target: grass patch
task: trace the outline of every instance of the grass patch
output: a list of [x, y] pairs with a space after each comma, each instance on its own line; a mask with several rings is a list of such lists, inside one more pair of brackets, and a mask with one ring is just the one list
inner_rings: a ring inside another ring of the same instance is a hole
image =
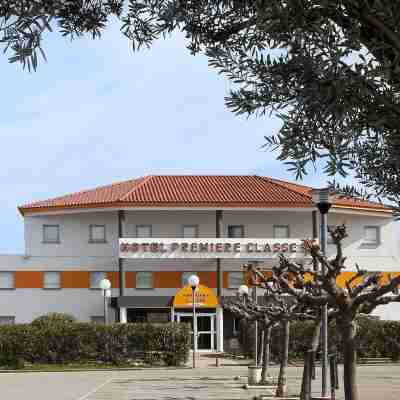
[[86, 370], [122, 369], [131, 368], [142, 368], [151, 367], [151, 365], [141, 362], [129, 362], [116, 365], [117, 364], [99, 362], [93, 361], [94, 362], [89, 361], [87, 362], [60, 364], [32, 363], [20, 363], [17, 367], [5, 366], [0, 367], [0, 372], [13, 371], [17, 370], [22, 372], [37, 371], [47, 371], [52, 372], [63, 371]]

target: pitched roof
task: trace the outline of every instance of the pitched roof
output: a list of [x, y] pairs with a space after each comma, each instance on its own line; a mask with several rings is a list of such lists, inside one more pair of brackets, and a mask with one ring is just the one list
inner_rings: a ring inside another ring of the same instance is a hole
[[[21, 213], [84, 208], [131, 207], [226, 207], [251, 208], [283, 208], [292, 207], [296, 208], [313, 207], [311, 192], [312, 188], [267, 177], [255, 176], [210, 176], [194, 175], [155, 176], [151, 175], [142, 178], [130, 180], [75, 193], [42, 201], [26, 204], [19, 207]], [[362, 208], [376, 210], [388, 210], [384, 205], [353, 199], [338, 199], [334, 204], [352, 208]]]

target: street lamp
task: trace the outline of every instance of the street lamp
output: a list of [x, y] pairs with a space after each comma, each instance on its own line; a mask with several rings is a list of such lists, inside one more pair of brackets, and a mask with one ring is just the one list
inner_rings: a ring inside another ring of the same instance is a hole
[[[320, 213], [320, 246], [322, 254], [326, 257], [327, 249], [327, 215], [332, 205], [334, 197], [330, 188], [314, 189], [312, 191], [312, 198]], [[327, 388], [327, 378], [328, 356], [328, 328], [327, 305], [322, 305], [322, 354], [323, 352], [322, 361], [322, 383], [321, 396], [326, 398]], [[323, 276], [327, 273], [325, 266], [322, 263], [321, 272]]]
[[196, 366], [195, 363], [195, 357], [197, 337], [197, 324], [196, 315], [195, 296], [195, 292], [198, 286], [200, 281], [198, 276], [196, 275], [192, 275], [188, 278], [188, 282], [192, 289], [192, 296], [193, 324], [193, 368], [197, 367]]
[[240, 285], [238, 289], [238, 293], [240, 296], [244, 296], [244, 299], [246, 299], [246, 298], [249, 293], [249, 289], [247, 285]]
[[110, 287], [111, 289], [111, 282], [107, 279], [105, 278], [100, 281], [99, 285], [103, 292], [104, 302], [104, 324], [107, 324], [108, 322], [108, 313], [107, 300], [110, 296], [111, 298], [111, 292]]

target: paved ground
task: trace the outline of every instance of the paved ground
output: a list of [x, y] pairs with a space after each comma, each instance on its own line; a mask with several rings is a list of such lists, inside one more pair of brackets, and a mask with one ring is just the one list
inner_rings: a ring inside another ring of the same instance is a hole
[[[37, 373], [0, 373], [1, 399], [12, 400], [32, 399], [43, 400], [201, 400], [206, 399], [225, 400], [250, 399], [259, 394], [268, 394], [268, 390], [243, 390], [244, 379], [235, 380], [235, 376], [246, 376], [246, 368], [227, 361], [217, 368], [213, 359], [202, 360], [197, 370], [185, 369], [154, 369], [130, 371], [95, 372]], [[380, 366], [363, 366], [359, 368], [360, 395], [361, 400], [396, 400], [400, 398], [400, 365], [382, 365]], [[301, 368], [290, 367], [289, 372], [289, 384], [291, 393], [295, 394], [299, 390], [301, 375]], [[318, 382], [314, 382], [314, 391], [317, 396], [319, 386]], [[343, 395], [338, 390], [336, 399], [343, 399]], [[273, 375], [277, 375], [277, 368], [272, 368]]]

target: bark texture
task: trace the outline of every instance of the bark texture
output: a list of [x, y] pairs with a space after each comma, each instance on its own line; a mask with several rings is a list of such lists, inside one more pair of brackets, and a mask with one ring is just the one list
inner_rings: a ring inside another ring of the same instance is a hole
[[270, 325], [266, 327], [264, 336], [263, 355], [262, 371], [261, 376], [261, 382], [266, 382], [268, 374], [268, 371], [270, 359], [270, 343], [271, 339], [272, 325], [271, 327]]
[[341, 332], [343, 343], [343, 347], [344, 369], [343, 373], [344, 381], [344, 388], [345, 400], [358, 400], [357, 373], [357, 364], [356, 345], [355, 341], [356, 331], [356, 324], [353, 320], [342, 322], [339, 326]]
[[315, 325], [312, 338], [309, 349], [305, 356], [305, 362], [303, 371], [302, 384], [300, 398], [302, 400], [311, 400], [311, 380], [313, 379], [314, 373], [312, 366], [312, 360], [315, 360], [315, 355], [318, 349], [321, 330], [322, 320], [319, 320]]
[[279, 373], [278, 384], [276, 392], [276, 397], [282, 397], [287, 396], [287, 369], [288, 363], [289, 345], [290, 327], [290, 323], [287, 319], [283, 322], [284, 332], [282, 339], [282, 353], [280, 369]]

